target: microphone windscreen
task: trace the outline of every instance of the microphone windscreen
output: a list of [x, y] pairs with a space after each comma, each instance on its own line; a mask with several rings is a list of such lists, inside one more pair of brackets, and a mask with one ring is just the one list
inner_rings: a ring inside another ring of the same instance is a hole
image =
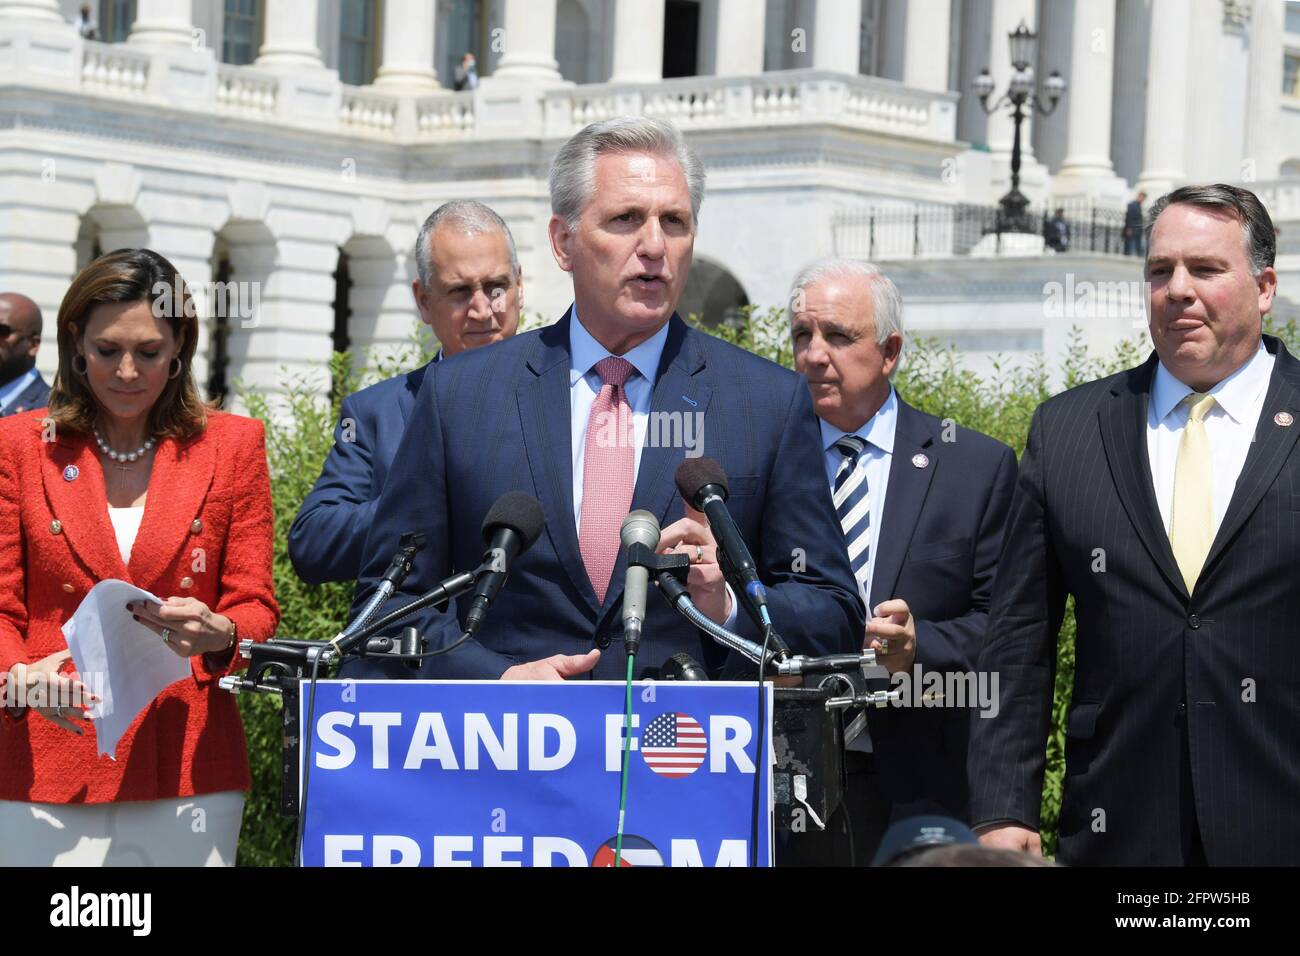
[[645, 510], [637, 510], [628, 514], [624, 519], [621, 526], [620, 535], [622, 546], [627, 548], [636, 543], [642, 544], [652, 551], [657, 549], [661, 535], [661, 528], [655, 515]]
[[726, 475], [720, 464], [715, 460], [707, 457], [685, 458], [675, 472], [675, 481], [682, 498], [693, 505], [700, 490], [707, 485], [714, 484], [722, 488], [724, 501], [728, 496], [729, 492]]
[[684, 652], [680, 652], [673, 655], [663, 666], [661, 670], [661, 679], [670, 680], [703, 681], [708, 679], [707, 673], [694, 658]]
[[521, 491], [510, 491], [498, 498], [489, 510], [482, 523], [482, 535], [485, 543], [490, 544], [495, 531], [502, 527], [510, 528], [518, 533], [522, 539], [520, 553], [527, 551], [540, 535], [545, 523], [544, 511], [540, 503], [533, 496]]

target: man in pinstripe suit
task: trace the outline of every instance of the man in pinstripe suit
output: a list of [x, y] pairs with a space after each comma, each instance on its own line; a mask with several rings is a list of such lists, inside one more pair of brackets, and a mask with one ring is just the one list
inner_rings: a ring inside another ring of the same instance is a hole
[[1156, 351], [1143, 365], [1056, 396], [1036, 410], [1022, 463], [979, 667], [1000, 677], [999, 716], [973, 722], [970, 758], [973, 820], [984, 844], [1037, 851], [1045, 741], [1051, 718], [1056, 641], [1067, 597], [1074, 595], [1077, 629], [1073, 695], [1066, 726], [1066, 768], [1059, 828], [1059, 860], [1072, 864], [1223, 865], [1296, 864], [1300, 855], [1300, 590], [1297, 586], [1300, 535], [1300, 365], [1278, 339], [1260, 334], [1276, 290], [1275, 233], [1267, 211], [1250, 191], [1220, 185], [1180, 188], [1154, 204], [1146, 259], [1151, 334]]

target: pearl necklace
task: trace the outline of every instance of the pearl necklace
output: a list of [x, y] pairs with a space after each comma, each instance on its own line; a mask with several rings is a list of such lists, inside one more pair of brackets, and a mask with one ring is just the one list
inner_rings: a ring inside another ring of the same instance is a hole
[[156, 439], [152, 437], [148, 438], [143, 445], [134, 451], [128, 452], [118, 452], [112, 449], [95, 427], [94, 435], [99, 448], [107, 457], [116, 462], [134, 462], [148, 453], [156, 445]]

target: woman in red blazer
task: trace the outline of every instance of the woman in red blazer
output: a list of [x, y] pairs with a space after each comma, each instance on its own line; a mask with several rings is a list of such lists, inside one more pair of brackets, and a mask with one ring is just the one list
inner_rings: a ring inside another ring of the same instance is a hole
[[[75, 278], [58, 314], [59, 367], [46, 411], [27, 412], [0, 421], [0, 672], [7, 672], [0, 747], [0, 864], [233, 864], [249, 771], [242, 727], [234, 696], [220, 690], [216, 681], [241, 663], [235, 645], [241, 640], [271, 637], [280, 619], [272, 588], [273, 509], [261, 422], [212, 410], [201, 401], [190, 370], [199, 328], [188, 291], [172, 263], [148, 249], [117, 251], [95, 260]], [[138, 716], [117, 747], [116, 760], [99, 756], [80, 707], [35, 706], [58, 701], [23, 699], [23, 691], [43, 685], [77, 690], [61, 628], [96, 583], [109, 579], [125, 580], [166, 600], [162, 606], [132, 608], [138, 620], [190, 663], [192, 676], [169, 686]]]

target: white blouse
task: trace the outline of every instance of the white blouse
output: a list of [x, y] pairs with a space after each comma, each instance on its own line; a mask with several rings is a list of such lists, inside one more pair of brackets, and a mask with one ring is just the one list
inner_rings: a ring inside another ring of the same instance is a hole
[[109, 507], [109, 515], [113, 525], [118, 546], [124, 564], [129, 564], [130, 557], [134, 541], [138, 533], [144, 511], [144, 505], [132, 507]]

